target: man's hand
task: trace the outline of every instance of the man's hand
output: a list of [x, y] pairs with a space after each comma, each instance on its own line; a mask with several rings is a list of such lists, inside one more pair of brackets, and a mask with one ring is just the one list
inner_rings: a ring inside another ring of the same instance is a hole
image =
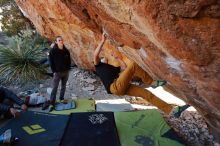
[[107, 35], [104, 31], [102, 34], [102, 42], [104, 42], [106, 40], [107, 36]]
[[15, 110], [17, 109], [11, 108], [10, 107], [10, 112], [14, 117], [15, 118], [19, 116], [20, 115], [19, 111]]
[[21, 108], [23, 111], [27, 111], [28, 108], [24, 103], [21, 107]]
[[125, 69], [127, 66], [125, 62], [124, 63], [123, 58], [119, 55], [121, 54], [116, 54], [116, 52], [112, 52], [111, 55], [113, 58], [119, 62], [121, 69], [121, 70], [125, 70]]

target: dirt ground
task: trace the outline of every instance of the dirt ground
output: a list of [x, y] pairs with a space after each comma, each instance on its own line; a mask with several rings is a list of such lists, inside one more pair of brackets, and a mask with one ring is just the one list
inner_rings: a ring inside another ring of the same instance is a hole
[[[107, 94], [107, 93], [99, 78], [92, 72], [82, 70], [76, 67], [73, 67], [70, 72], [69, 77], [66, 88], [65, 97], [66, 98], [84, 98], [103, 99], [110, 99], [123, 98], [118, 96]], [[44, 96], [48, 98], [49, 98], [49, 94], [47, 92], [48, 88], [52, 88], [52, 77], [47, 77], [47, 79], [33, 82], [30, 82], [24, 85], [20, 86], [16, 86], [12, 85], [8, 87], [18, 94], [25, 91], [30, 90], [34, 90], [38, 91]], [[57, 99], [59, 99], [59, 97], [60, 85], [58, 88]]]

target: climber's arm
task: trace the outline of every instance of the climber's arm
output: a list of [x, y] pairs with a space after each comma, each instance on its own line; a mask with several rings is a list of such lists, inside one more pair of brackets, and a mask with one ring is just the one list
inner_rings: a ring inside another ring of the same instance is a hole
[[100, 43], [96, 49], [95, 48], [94, 57], [94, 64], [96, 65], [100, 62], [100, 58], [99, 55], [105, 42], [106, 38], [106, 34], [104, 32], [102, 35], [102, 39]]

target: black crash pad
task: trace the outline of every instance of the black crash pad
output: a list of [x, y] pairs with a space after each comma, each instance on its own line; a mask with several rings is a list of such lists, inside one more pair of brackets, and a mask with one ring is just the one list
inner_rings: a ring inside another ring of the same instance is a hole
[[14, 146], [58, 146], [62, 137], [63, 134], [68, 121], [69, 116], [59, 115], [53, 115], [45, 113], [33, 112], [29, 111], [27, 112], [21, 113], [21, 115], [17, 118], [12, 119], [0, 129], [0, 134], [1, 134], [8, 129], [12, 129], [12, 136], [20, 138], [18, 139], [20, 140], [13, 145]]
[[89, 112], [87, 113], [72, 113], [70, 116], [65, 132], [61, 141], [60, 146], [111, 146], [120, 146], [120, 144], [119, 140], [115, 123], [114, 116], [113, 112]]

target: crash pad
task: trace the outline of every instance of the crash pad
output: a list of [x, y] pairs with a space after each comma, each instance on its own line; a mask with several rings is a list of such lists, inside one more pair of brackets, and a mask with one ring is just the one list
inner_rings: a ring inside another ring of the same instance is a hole
[[86, 113], [72, 113], [68, 122], [65, 133], [64, 133], [60, 146], [120, 146], [119, 138], [118, 137], [117, 130], [115, 125], [114, 116], [113, 112], [88, 112]]
[[151, 109], [147, 110], [138, 111], [122, 112], [116, 112], [114, 113], [116, 125], [118, 132], [118, 133], [120, 140], [121, 146], [184, 146], [183, 142], [175, 132], [166, 122], [160, 113], [155, 109]]
[[35, 112], [30, 111], [26, 112], [23, 112], [19, 117], [15, 118], [12, 119], [3, 126], [0, 130], [0, 134], [1, 134], [8, 129], [11, 129], [13, 137], [17, 137], [19, 140], [12, 146], [58, 146], [62, 137], [63, 134], [68, 121], [69, 116], [61, 115], [53, 115], [45, 113]]
[[58, 111], [54, 110], [51, 112], [49, 113], [52, 114], [66, 115], [70, 115], [71, 113], [82, 112], [94, 112], [95, 110], [95, 100], [85, 99], [76, 99], [78, 100], [74, 100], [75, 104], [75, 108], [73, 109]]

